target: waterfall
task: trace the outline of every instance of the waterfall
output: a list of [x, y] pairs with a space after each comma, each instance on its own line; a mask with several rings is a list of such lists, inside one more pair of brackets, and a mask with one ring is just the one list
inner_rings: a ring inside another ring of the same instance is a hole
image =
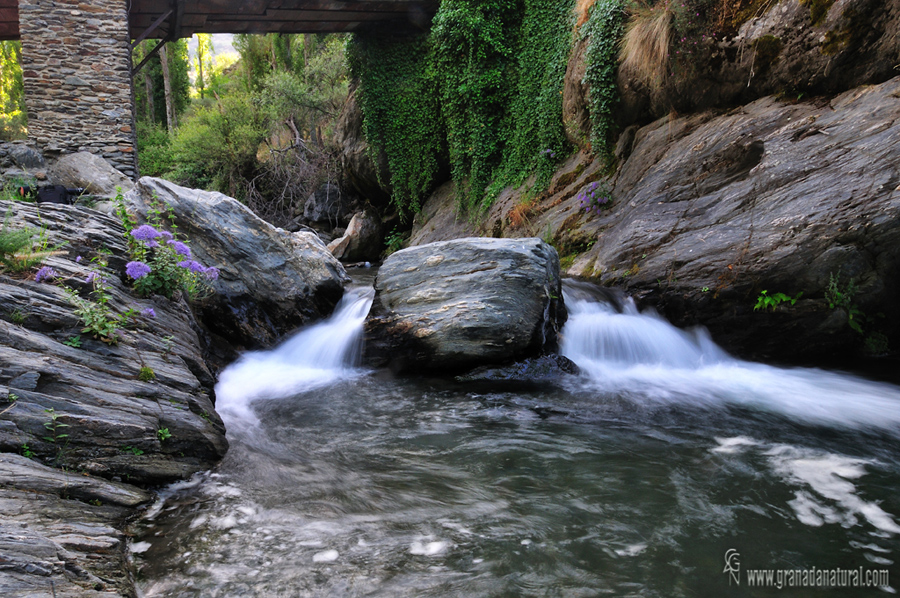
[[357, 373], [357, 367], [361, 358], [363, 323], [373, 300], [374, 288], [352, 288], [347, 290], [331, 316], [323, 321], [300, 330], [275, 349], [247, 353], [221, 373], [216, 389], [216, 409], [227, 420], [241, 420], [252, 423], [257, 421], [250, 408], [250, 403], [256, 400], [281, 398], [322, 386]]
[[584, 373], [587, 385], [604, 393], [614, 393], [645, 402], [712, 407], [735, 406], [782, 415], [798, 421], [842, 427], [871, 427], [900, 431], [900, 388], [890, 384], [873, 382], [851, 375], [810, 368], [781, 368], [735, 359], [716, 346], [704, 329], [686, 331], [676, 328], [654, 313], [641, 313], [629, 298], [617, 306], [610, 301], [584, 292], [583, 287], [567, 285], [563, 294], [570, 315], [562, 334], [561, 352], [576, 363]]

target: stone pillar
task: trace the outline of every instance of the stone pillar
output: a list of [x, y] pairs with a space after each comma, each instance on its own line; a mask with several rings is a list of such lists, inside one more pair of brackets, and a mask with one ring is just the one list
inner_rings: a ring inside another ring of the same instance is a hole
[[131, 55], [128, 18], [128, 0], [19, 0], [19, 21], [22, 49], [21, 57], [28, 114], [28, 134], [48, 157], [79, 151], [87, 151], [102, 156], [125, 175], [134, 178], [137, 174], [136, 141], [131, 76]]

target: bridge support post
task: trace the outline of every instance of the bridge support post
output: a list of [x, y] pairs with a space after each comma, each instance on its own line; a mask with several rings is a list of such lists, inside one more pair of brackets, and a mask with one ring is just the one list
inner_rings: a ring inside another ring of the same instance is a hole
[[84, 150], [100, 155], [127, 176], [134, 178], [138, 175], [127, 0], [21, 0], [19, 6], [19, 25], [22, 44], [21, 58], [28, 115], [28, 133], [48, 157]]

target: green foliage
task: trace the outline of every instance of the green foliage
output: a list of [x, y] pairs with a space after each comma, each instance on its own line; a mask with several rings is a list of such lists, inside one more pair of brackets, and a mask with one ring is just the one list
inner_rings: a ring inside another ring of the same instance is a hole
[[437, 93], [437, 73], [429, 65], [431, 53], [429, 40], [423, 36], [402, 37], [369, 35], [356, 35], [348, 46], [348, 61], [351, 71], [361, 81], [357, 99], [364, 116], [363, 128], [372, 158], [378, 165], [381, 152], [386, 157], [390, 179], [385, 181], [379, 168], [378, 174], [381, 185], [391, 187], [393, 201], [401, 211], [417, 212], [421, 201], [432, 186], [439, 167], [439, 157], [446, 153], [442, 145], [443, 132]]
[[777, 306], [783, 303], [789, 302], [793, 306], [800, 298], [804, 294], [800, 292], [793, 298], [783, 293], [776, 293], [769, 295], [767, 290], [762, 290], [759, 296], [756, 304], [754, 307], [754, 311], [761, 309], [764, 311], [768, 311], [770, 309], [774, 311]]
[[157, 430], [157, 435], [160, 442], [162, 442], [172, 437], [172, 435], [167, 428], [162, 428]]
[[845, 310], [848, 316], [848, 326], [859, 334], [863, 334], [863, 323], [865, 322], [866, 316], [853, 301], [858, 289], [853, 278], [849, 280], [846, 286], [840, 285], [840, 275], [836, 276], [830, 272], [829, 281], [825, 291], [825, 297], [830, 309], [841, 309]]
[[352, 74], [360, 80], [359, 101], [364, 117], [364, 131], [377, 164], [380, 154], [386, 158], [393, 201], [403, 212], [415, 212], [433, 185], [441, 164], [448, 159], [460, 207], [473, 213], [488, 206], [505, 185], [521, 183], [529, 174], [538, 173], [538, 185], [546, 184], [556, 165], [570, 150], [562, 124], [562, 89], [571, 35], [573, 0], [551, 3], [534, 0], [444, 0], [428, 34], [402, 38], [357, 34], [347, 50]]
[[41, 252], [34, 252], [34, 239], [40, 236], [41, 230], [31, 227], [15, 228], [11, 226], [12, 208], [6, 214], [3, 225], [0, 229], [0, 270], [8, 270], [14, 272], [23, 272], [42, 262], [46, 256]]
[[[165, 127], [167, 122], [164, 85], [161, 60], [159, 52], [144, 66], [135, 79], [134, 91], [137, 118], [141, 121]], [[190, 104], [190, 87], [187, 40], [183, 39], [167, 43], [166, 47], [170, 73], [173, 105], [176, 115], [183, 114]], [[133, 60], [136, 66], [156, 44], [157, 40], [145, 40], [134, 49]], [[149, 94], [146, 79], [150, 79]], [[140, 160], [143, 164], [143, 154]]]
[[73, 336], [62, 343], [70, 347], [76, 348], [80, 348], [82, 343], [80, 336]]
[[407, 235], [399, 230], [398, 227], [394, 227], [391, 232], [386, 236], [384, 241], [386, 246], [384, 254], [386, 258], [388, 256], [402, 248], [407, 239]]
[[27, 138], [27, 113], [24, 100], [24, 84], [20, 63], [21, 41], [0, 41], [0, 140], [7, 141]]
[[142, 366], [139, 371], [138, 378], [141, 381], [145, 382], [149, 382], [155, 379], [156, 377], [154, 370], [150, 367], [146, 366]]
[[21, 446], [22, 453], [21, 453], [24, 457], [29, 458], [29, 459], [34, 457], [35, 453], [31, 450], [27, 443], [23, 443]]
[[613, 115], [619, 101], [617, 81], [619, 42], [624, 31], [624, 0], [597, 0], [589, 10], [588, 19], [579, 34], [590, 39], [586, 53], [586, 70], [584, 79], [590, 87], [591, 144], [594, 152], [611, 162], [615, 128]]
[[60, 440], [68, 438], [70, 434], [60, 432], [60, 429], [70, 427], [69, 425], [61, 422], [59, 420], [60, 415], [56, 413], [54, 408], [48, 408], [43, 410], [49, 415], [49, 420], [43, 423], [44, 427], [48, 430], [49, 434], [48, 436], [44, 436], [43, 439], [52, 443], [58, 444]]
[[8, 393], [7, 398], [8, 402], [12, 403], [13, 402], [17, 401], [20, 397], [14, 393]]
[[[214, 268], [206, 268], [191, 257], [191, 251], [185, 239], [179, 237], [175, 216], [170, 207], [154, 197], [149, 203], [147, 214], [148, 224], [140, 229], [150, 228], [158, 234], [157, 240], [152, 239], [144, 241], [136, 239], [131, 232], [128, 234], [129, 254], [133, 261], [126, 268], [126, 274], [134, 279], [134, 289], [141, 297], [156, 294], [172, 299], [176, 291], [184, 291], [191, 300], [201, 299], [215, 292], [207, 281], [218, 277], [218, 270]], [[134, 220], [120, 203], [119, 213], [126, 229], [134, 224]], [[130, 270], [134, 262], [149, 266], [149, 273], [140, 276]], [[123, 317], [136, 316], [137, 312], [131, 308]]]
[[16, 325], [20, 326], [23, 325], [28, 316], [28, 312], [20, 308], [16, 308], [7, 312], [11, 322]]
[[123, 452], [129, 452], [136, 456], [138, 456], [143, 455], [145, 451], [139, 448], [132, 446], [126, 446], [122, 448]]
[[75, 307], [74, 312], [80, 319], [83, 325], [82, 332], [93, 336], [108, 344], [117, 344], [119, 337], [120, 320], [112, 311], [108, 303], [109, 299], [108, 288], [99, 276], [93, 280], [94, 288], [92, 292], [97, 301], [92, 301], [81, 297], [74, 289], [66, 288], [67, 298]]
[[139, 122], [137, 128], [137, 138], [141, 175], [159, 177], [164, 176], [176, 167], [170, 144], [170, 138], [165, 127], [153, 122], [148, 123]]
[[192, 187], [218, 190], [241, 200], [246, 195], [247, 183], [255, 177], [257, 166], [257, 152], [261, 143], [266, 139], [268, 130], [264, 114], [252, 97], [246, 94], [230, 94], [221, 98], [214, 106], [200, 107], [188, 118], [184, 119], [171, 142], [171, 160], [177, 166], [166, 176], [177, 183]]

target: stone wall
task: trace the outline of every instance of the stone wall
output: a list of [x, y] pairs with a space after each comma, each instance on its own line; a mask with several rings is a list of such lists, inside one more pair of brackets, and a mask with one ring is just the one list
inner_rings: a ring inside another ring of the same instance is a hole
[[80, 151], [101, 155], [123, 173], [132, 178], [137, 175], [137, 166], [128, 23], [127, 0], [93, 0], [89, 3], [69, 0], [22, 0], [19, 5], [19, 14], [22, 49], [21, 59], [25, 86], [29, 136], [40, 146], [47, 157]]

